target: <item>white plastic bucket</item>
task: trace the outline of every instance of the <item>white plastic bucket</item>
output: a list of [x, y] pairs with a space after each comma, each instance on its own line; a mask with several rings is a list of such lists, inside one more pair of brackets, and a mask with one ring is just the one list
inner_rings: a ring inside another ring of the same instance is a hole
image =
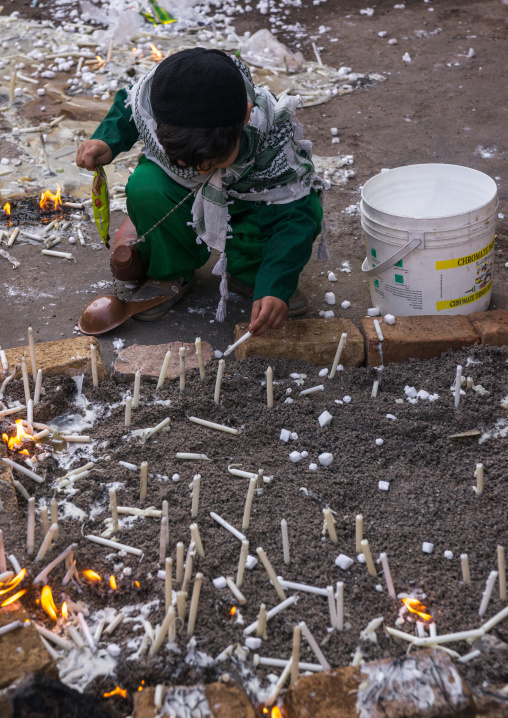
[[383, 314], [389, 313], [400, 316], [443, 314], [466, 314], [486, 310], [490, 302], [492, 287], [493, 256], [498, 203], [496, 183], [487, 175], [471, 168], [445, 164], [423, 164], [396, 168], [379, 174], [367, 181], [362, 190], [361, 219], [366, 238], [367, 254], [361, 269], [369, 279], [372, 303]]

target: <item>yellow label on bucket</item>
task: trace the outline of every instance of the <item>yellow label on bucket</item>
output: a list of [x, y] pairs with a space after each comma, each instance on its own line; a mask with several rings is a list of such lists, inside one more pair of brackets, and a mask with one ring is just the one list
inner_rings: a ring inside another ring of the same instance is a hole
[[473, 294], [455, 299], [451, 300], [444, 301], [440, 301], [436, 303], [436, 308], [438, 311], [456, 308], [457, 307], [472, 303], [478, 300], [491, 290], [492, 283], [492, 279], [487, 285], [477, 292]]
[[495, 240], [494, 238], [489, 245], [483, 249], [473, 254], [458, 258], [444, 261], [436, 261], [436, 270], [448, 269], [465, 266], [481, 259], [490, 253], [494, 247]]

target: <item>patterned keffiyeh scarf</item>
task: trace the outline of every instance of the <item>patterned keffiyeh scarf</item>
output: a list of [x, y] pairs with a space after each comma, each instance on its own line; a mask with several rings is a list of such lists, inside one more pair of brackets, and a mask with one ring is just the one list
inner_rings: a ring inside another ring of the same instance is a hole
[[[156, 121], [151, 110], [150, 91], [156, 65], [128, 91], [127, 105], [131, 107], [134, 122], [145, 145], [144, 156], [158, 165], [176, 182], [190, 189], [200, 187], [192, 207], [192, 225], [196, 232], [198, 243], [205, 242], [210, 249], [215, 248], [222, 254], [212, 273], [222, 276], [221, 297], [216, 316], [217, 321], [224, 321], [226, 313], [227, 287], [225, 246], [230, 232], [228, 206], [232, 198], [278, 204], [293, 202], [308, 195], [312, 189], [323, 189], [325, 185], [315, 172], [312, 162], [312, 144], [302, 139], [302, 128], [294, 113], [300, 102], [300, 97], [284, 95], [277, 100], [268, 90], [254, 85], [249, 70], [241, 60], [231, 57], [244, 76], [248, 101], [254, 104], [248, 124], [243, 129], [239, 154], [234, 164], [226, 168], [216, 170], [203, 181], [203, 176], [193, 169], [180, 167], [169, 161], [156, 135]], [[318, 257], [325, 258], [328, 253], [323, 240]]]

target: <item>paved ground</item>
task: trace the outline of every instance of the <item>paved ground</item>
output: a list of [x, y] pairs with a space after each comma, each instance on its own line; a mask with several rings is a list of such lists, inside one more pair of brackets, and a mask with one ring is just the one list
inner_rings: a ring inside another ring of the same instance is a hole
[[[343, 188], [334, 188], [326, 198], [332, 261], [326, 264], [312, 260], [302, 275], [301, 285], [311, 301], [308, 316], [316, 316], [325, 306], [324, 293], [333, 288], [339, 301], [349, 299], [353, 304], [343, 315], [357, 321], [370, 305], [368, 285], [361, 275], [364, 245], [359, 216], [344, 213], [345, 208], [359, 202], [362, 183], [383, 168], [423, 162], [446, 162], [473, 167], [495, 177], [499, 187], [500, 213], [507, 214], [506, 117], [508, 103], [506, 38], [508, 34], [508, 7], [497, 0], [437, 0], [433, 2], [409, 0], [403, 9], [395, 9], [393, 0], [377, 2], [373, 16], [359, 14], [368, 3], [332, 0], [316, 7], [306, 0], [302, 9], [291, 9], [291, 18], [307, 27], [308, 37], [301, 39], [304, 55], [311, 57], [310, 39], [322, 24], [329, 28], [317, 39], [325, 63], [335, 66], [349, 65], [357, 72], [377, 72], [387, 77], [387, 82], [360, 90], [299, 113], [307, 135], [319, 155], [353, 154], [356, 176]], [[56, 260], [44, 261], [27, 246], [19, 246], [15, 253], [22, 266], [13, 272], [4, 261], [0, 264], [1, 320], [0, 342], [6, 347], [26, 343], [26, 327], [32, 323], [39, 341], [71, 336], [83, 306], [95, 296], [111, 291], [101, 283], [110, 281], [108, 251], [78, 246], [76, 265]], [[100, 341], [106, 361], [113, 356], [112, 339], [121, 337], [127, 344], [193, 340], [197, 334], [222, 350], [232, 338], [234, 323], [249, 317], [249, 301], [235, 296], [228, 302], [228, 318], [224, 326], [212, 322], [218, 297], [218, 279], [210, 274], [211, 263], [198, 273], [195, 289], [165, 318], [151, 325], [132, 320]], [[508, 307], [505, 263], [508, 259], [507, 219], [499, 221], [492, 307]], [[234, 23], [239, 31], [271, 27], [267, 15], [251, 14]], [[3, 12], [17, 8], [26, 16], [30, 8], [14, 1]], [[337, 272], [338, 282], [330, 286], [325, 275], [330, 268]], [[330, 127], [339, 128], [340, 145], [331, 143]], [[351, 273], [339, 272], [345, 259], [351, 263]], [[401, 61], [405, 52], [411, 56], [411, 64]], [[114, 217], [115, 229], [125, 216]], [[390, 38], [397, 38], [397, 45], [387, 44]], [[474, 57], [467, 57], [470, 48], [474, 48]], [[387, 37], [380, 38], [378, 32], [387, 31]]]

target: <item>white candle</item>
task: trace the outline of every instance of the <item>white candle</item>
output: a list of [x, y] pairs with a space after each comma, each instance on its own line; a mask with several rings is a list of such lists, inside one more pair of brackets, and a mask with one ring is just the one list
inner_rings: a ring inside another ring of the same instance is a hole
[[140, 468], [140, 500], [142, 501], [146, 499], [147, 493], [148, 466], [147, 462], [142, 462]]
[[373, 322], [374, 328], [376, 332], [379, 342], [383, 342], [384, 341], [384, 337], [381, 330], [380, 324], [378, 319], [374, 319]]
[[171, 624], [176, 620], [176, 616], [174, 608], [171, 605], [167, 610], [166, 615], [154, 641], [151, 646], [149, 652], [151, 656], [156, 655], [160, 649], [169, 630]]
[[58, 529], [58, 525], [53, 523], [50, 528], [46, 535], [37, 555], [34, 562], [38, 562], [42, 560], [46, 554], [51, 544], [52, 538], [53, 540], [54, 535]]
[[46, 582], [48, 576], [51, 571], [64, 560], [77, 548], [77, 544], [71, 544], [58, 556], [45, 567], [36, 577], [33, 581], [34, 585], [41, 582]]
[[193, 523], [190, 527], [191, 537], [195, 545], [196, 551], [203, 559], [205, 555], [202, 543], [199, 530], [197, 523]]
[[30, 497], [24, 486], [17, 480], [13, 479], [13, 484], [15, 488], [27, 501]]
[[89, 628], [82, 612], [78, 612], [78, 620], [82, 633], [92, 652], [95, 653], [96, 647], [92, 636]]
[[463, 581], [465, 585], [470, 586], [471, 584], [470, 571], [469, 566], [468, 555], [464, 553], [460, 556], [462, 572]]
[[[268, 657], [262, 657], [255, 653], [253, 660], [255, 666], [262, 665], [260, 666], [277, 667], [284, 668], [288, 662], [287, 660]], [[319, 664], [314, 664], [303, 662], [299, 662], [299, 670], [304, 671], [319, 672], [323, 672], [323, 667]]]
[[27, 367], [26, 360], [25, 356], [22, 356], [21, 361], [21, 365], [23, 384], [24, 387], [25, 401], [26, 406], [28, 407], [28, 403], [31, 399], [30, 389], [29, 384]]
[[143, 551], [139, 549], [114, 541], [98, 536], [93, 535], [89, 534], [85, 538], [93, 542], [116, 550], [117, 551], [124, 551], [131, 554], [140, 556], [143, 555]]
[[[58, 527], [58, 504], [57, 500], [54, 496], [50, 502], [50, 508], [51, 524], [56, 524]], [[59, 537], [59, 531], [58, 528], [53, 539], [57, 541]]]
[[38, 483], [43, 483], [44, 479], [28, 469], [7, 458], [2, 458], [2, 461], [10, 466], [14, 470], [27, 476], [32, 479]]
[[[275, 616], [290, 606], [297, 602], [297, 596], [292, 596], [278, 604], [267, 612], [266, 613], [266, 621], [268, 621]], [[248, 626], [243, 632], [244, 635], [247, 636], [258, 630], [258, 620]], [[264, 604], [260, 605], [264, 608]], [[256, 634], [259, 636], [259, 633]]]
[[461, 396], [461, 389], [462, 369], [462, 365], [457, 365], [456, 374], [455, 388], [454, 395], [455, 397], [454, 401], [455, 409], [459, 407]]
[[250, 478], [248, 479], [254, 478], [258, 479], [258, 475], [257, 473], [249, 472], [234, 468], [231, 468], [231, 466], [228, 466], [228, 471], [233, 475], [244, 478]]
[[161, 431], [170, 424], [171, 420], [169, 417], [163, 420], [158, 424], [154, 427], [149, 429], [144, 432], [144, 439], [145, 441]]
[[185, 620], [187, 607], [186, 608], [187, 591], [176, 591], [176, 601], [178, 618], [183, 622]]
[[271, 366], [268, 366], [266, 373], [266, 381], [267, 403], [267, 408], [273, 408], [273, 370]]
[[292, 685], [298, 680], [299, 670], [300, 647], [301, 641], [301, 630], [299, 626], [294, 626], [293, 633], [292, 655], [291, 658], [292, 661], [291, 666], [291, 675], [290, 684]]
[[368, 540], [364, 539], [361, 543], [362, 552], [365, 558], [368, 571], [371, 576], [377, 577], [377, 572], [375, 566], [370, 549]]
[[132, 405], [132, 408], [138, 408], [139, 406], [140, 394], [141, 374], [138, 369], [135, 374], [134, 385]]
[[97, 349], [95, 345], [91, 343], [90, 347], [91, 363], [91, 369], [93, 385], [94, 387], [98, 387], [98, 381], [97, 358]]
[[499, 575], [499, 588], [500, 596], [501, 600], [506, 601], [507, 599], [506, 571], [505, 556], [505, 550], [503, 546], [499, 545], [497, 547], [498, 573]]
[[31, 497], [28, 501], [28, 509], [27, 532], [27, 552], [30, 556], [34, 551], [34, 541], [35, 519], [35, 498]]
[[11, 554], [7, 557], [10, 562], [16, 574], [19, 574], [22, 570], [20, 565], [15, 555]]
[[104, 633], [108, 635], [112, 635], [112, 634], [116, 629], [123, 621], [125, 617], [124, 613], [119, 613], [108, 625], [104, 630]]
[[437, 627], [435, 623], [431, 623], [429, 626], [429, 635], [432, 637], [436, 637], [437, 635]]
[[336, 596], [335, 594], [336, 601], [337, 627], [338, 631], [343, 631], [344, 627], [344, 582], [336, 582]]
[[220, 516], [214, 512], [210, 512], [210, 516], [218, 523], [224, 528], [234, 535], [238, 539], [243, 542], [246, 538], [246, 536], [240, 532], [231, 525]]
[[305, 622], [301, 621], [299, 626], [303, 634], [317, 658], [319, 662], [325, 670], [330, 670], [330, 666], [323, 654], [316, 641], [314, 637], [308, 628]]
[[162, 564], [165, 562], [166, 544], [166, 538], [167, 520], [164, 516], [161, 520], [160, 530], [159, 553], [159, 563]]
[[239, 606], [246, 605], [246, 599], [240, 590], [236, 585], [231, 577], [226, 577], [226, 583], [228, 587], [233, 594]]
[[206, 374], [205, 373], [205, 368], [203, 356], [202, 351], [202, 347], [201, 338], [197, 337], [195, 341], [196, 353], [197, 357], [200, 376], [202, 382], [205, 378]]
[[485, 623], [482, 627], [483, 631], [486, 632], [490, 631], [494, 627], [503, 620], [508, 617], [508, 607], [506, 607], [503, 609]]
[[0, 636], [17, 629], [18, 628], [19, 628], [23, 625], [21, 621], [19, 619], [1, 627], [0, 628]]
[[238, 340], [227, 348], [223, 355], [224, 357], [230, 355], [235, 349], [252, 336], [252, 334], [248, 331]]
[[220, 399], [222, 380], [224, 375], [225, 367], [225, 359], [220, 359], [218, 364], [218, 368], [215, 388], [214, 397], [214, 401], [216, 404], [220, 404]]
[[198, 515], [199, 503], [201, 475], [197, 473], [193, 479], [192, 486], [192, 494], [191, 517], [196, 519]]
[[165, 559], [165, 607], [166, 613], [172, 605], [172, 577], [173, 563], [172, 558], [169, 557]]
[[311, 387], [307, 389], [300, 391], [298, 395], [302, 396], [308, 395], [322, 391], [324, 391], [324, 385], [316, 385], [318, 386]]
[[374, 380], [372, 389], [371, 393], [371, 397], [374, 398], [376, 398], [378, 394], [379, 386], [380, 381], [377, 379], [375, 380]]
[[43, 503], [40, 508], [40, 515], [43, 532], [44, 537], [47, 534], [51, 526], [49, 518], [49, 514], [47, 506]]
[[168, 501], [164, 499], [162, 506], [162, 514], [167, 520], [166, 540], [166, 544], [168, 547], [169, 543], [169, 510]]
[[253, 500], [254, 495], [257, 485], [257, 477], [250, 479], [249, 485], [244, 511], [242, 527], [243, 530], [248, 530], [250, 523], [250, 518]]
[[176, 580], [180, 585], [183, 583], [184, 573], [184, 545], [182, 542], [178, 542], [176, 548], [176, 555], [177, 559], [176, 568]]
[[484, 592], [482, 596], [481, 604], [479, 610], [479, 614], [481, 617], [485, 615], [497, 577], [498, 577], [498, 571], [491, 571], [488, 578], [486, 582], [486, 587]]
[[389, 595], [392, 599], [396, 599], [396, 594], [387, 558], [387, 554], [383, 552], [380, 555], [382, 565], [386, 584]]
[[332, 512], [330, 508], [324, 508], [323, 512], [325, 524], [326, 529], [329, 535], [330, 540], [335, 544], [339, 543], [335, 528], [335, 521]]
[[326, 590], [327, 592], [328, 604], [330, 620], [330, 626], [333, 628], [337, 628], [337, 623], [336, 604], [334, 595], [333, 586], [328, 586]]
[[35, 385], [33, 402], [35, 406], [40, 401], [40, 397], [42, 388], [42, 369], [39, 368], [37, 371], [36, 381]]
[[477, 481], [476, 487], [472, 487], [477, 495], [481, 495], [483, 493], [484, 483], [484, 467], [482, 463], [477, 463], [474, 475]]
[[129, 390], [127, 393], [125, 407], [125, 426], [128, 427], [131, 425], [132, 413], [132, 398]]
[[288, 679], [291, 673], [292, 667], [292, 658], [290, 658], [287, 664], [278, 680], [275, 685], [272, 689], [268, 697], [265, 702], [265, 706], [271, 707], [275, 703], [282, 688]]
[[328, 375], [328, 379], [334, 379], [338, 366], [340, 362], [341, 356], [346, 344], [347, 338], [347, 333], [342, 333], [337, 349], [335, 356], [330, 373]]
[[35, 383], [37, 376], [37, 368], [35, 350], [35, 345], [34, 340], [33, 331], [32, 327], [28, 327], [28, 335], [29, 351], [31, 360], [31, 364], [33, 379]]
[[286, 519], [282, 519], [281, 522], [282, 544], [283, 546], [283, 559], [285, 564], [288, 565], [290, 564], [290, 551], [289, 544], [288, 527]]
[[275, 572], [265, 552], [262, 547], [258, 547], [256, 551], [269, 577], [278, 596], [282, 601], [286, 599], [286, 596], [279, 582]]
[[177, 459], [186, 460], [191, 460], [210, 461], [210, 459], [204, 454], [178, 452], [174, 455]]
[[169, 349], [166, 353], [161, 369], [157, 385], [157, 390], [163, 386], [167, 371], [171, 358], [171, 352]]
[[86, 472], [91, 469], [95, 466], [94, 462], [89, 462], [81, 467], [72, 470], [63, 476], [58, 478], [57, 481], [61, 481], [70, 477], [75, 476], [84, 472]]
[[266, 605], [262, 603], [258, 614], [258, 618], [255, 624], [256, 636], [264, 639], [266, 635], [267, 617]]
[[239, 430], [228, 426], [205, 420], [192, 416], [188, 417], [191, 422], [210, 428], [222, 431], [226, 433], [237, 435], [239, 434]]
[[[439, 635], [435, 637], [419, 638], [414, 638], [414, 645], [423, 647], [436, 644], [465, 641], [466, 640], [480, 638], [485, 634], [484, 630], [480, 628], [481, 629], [476, 629], [449, 634]], [[387, 631], [389, 627], [385, 627]], [[394, 631], [392, 628], [390, 632]], [[408, 635], [407, 633], [402, 635]]]
[[285, 580], [282, 576], [278, 576], [278, 579], [283, 589], [293, 590], [300, 591], [313, 594], [322, 596], [327, 598], [327, 591], [326, 589], [295, 582]]
[[183, 346], [179, 348], [179, 372], [180, 388], [180, 392], [184, 392], [186, 379], [185, 373], [186, 365], [185, 367], [186, 355], [186, 348], [187, 347]]
[[188, 549], [186, 559], [184, 576], [182, 584], [182, 590], [187, 592], [190, 585], [195, 555], [196, 554], [195, 547], [195, 543], [191, 542]]
[[74, 649], [74, 645], [73, 644], [57, 635], [50, 630], [45, 628], [45, 627], [35, 623], [35, 627], [38, 633], [43, 636], [54, 644], [63, 649], [67, 651], [70, 651]]
[[97, 625], [94, 633], [93, 636], [95, 643], [98, 643], [101, 637], [106, 623], [106, 619], [101, 619]]
[[57, 250], [43, 249], [42, 254], [49, 256], [68, 259], [69, 260], [73, 259], [73, 257], [72, 253], [56, 251]]
[[88, 435], [81, 435], [73, 434], [69, 435], [65, 434], [62, 434], [61, 438], [69, 443], [91, 443], [91, 437]]
[[109, 489], [110, 507], [112, 517], [113, 527], [114, 532], [118, 531], [119, 526], [117, 506], [116, 490], [114, 487]]
[[363, 515], [359, 514], [356, 515], [355, 530], [356, 534], [355, 539], [356, 537], [356, 553], [359, 554], [362, 552], [361, 542], [363, 539]]
[[243, 540], [240, 555], [238, 566], [236, 584], [240, 589], [241, 585], [242, 587], [244, 574], [249, 548], [249, 540]]
[[[4, 419], [7, 416], [9, 416], [15, 413], [18, 413], [26, 409], [26, 406], [22, 405], [22, 406], [15, 407], [8, 409], [7, 409], [0, 411], [0, 419]], [[15, 369], [14, 372], [15, 374]]]
[[0, 360], [2, 367], [3, 372], [6, 373], [8, 372], [9, 366], [8, 368], [8, 363], [4, 349], [0, 349]]

